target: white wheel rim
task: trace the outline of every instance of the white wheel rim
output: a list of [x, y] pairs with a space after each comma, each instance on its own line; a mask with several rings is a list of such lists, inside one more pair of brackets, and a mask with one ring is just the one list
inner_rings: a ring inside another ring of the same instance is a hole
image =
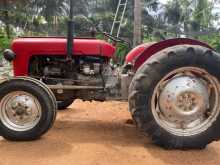
[[203, 69], [195, 67], [184, 67], [175, 70], [168, 74], [159, 82], [154, 90], [153, 95], [151, 101], [151, 107], [153, 115], [157, 123], [168, 132], [177, 136], [190, 136], [202, 133], [210, 127], [214, 122], [219, 114], [219, 84], [217, 79], [213, 76]]
[[0, 118], [2, 123], [8, 128], [15, 131], [27, 131], [33, 128], [37, 125], [40, 120], [42, 113], [41, 105], [40, 104], [36, 97], [26, 92], [22, 91], [16, 91], [8, 94], [1, 99], [0, 104]]

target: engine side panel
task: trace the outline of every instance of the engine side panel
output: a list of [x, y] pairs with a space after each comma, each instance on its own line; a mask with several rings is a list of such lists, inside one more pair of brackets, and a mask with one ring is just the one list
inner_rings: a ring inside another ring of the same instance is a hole
[[174, 38], [176, 39], [171, 39], [156, 43], [152, 44], [149, 45], [145, 47], [145, 50], [143, 46], [138, 47], [130, 52], [126, 58], [126, 63], [127, 63], [131, 62], [134, 66], [134, 70], [136, 71], [146, 60], [156, 53], [166, 48], [171, 47], [177, 45], [199, 45], [212, 49], [209, 45], [200, 41], [192, 39], [184, 38]]

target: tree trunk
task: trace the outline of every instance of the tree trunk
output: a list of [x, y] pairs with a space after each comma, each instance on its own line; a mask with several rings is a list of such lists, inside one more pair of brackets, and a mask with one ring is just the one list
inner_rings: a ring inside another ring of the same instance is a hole
[[5, 29], [8, 40], [10, 37], [10, 33], [9, 20], [8, 7], [7, 0], [4, 0], [3, 3], [5, 9], [4, 14]]
[[142, 17], [141, 19], [142, 15], [142, 9], [141, 0], [134, 0], [135, 5], [134, 6], [134, 29], [133, 36], [134, 34], [133, 39], [133, 45], [134, 47], [138, 45], [142, 42], [141, 37], [141, 31]]

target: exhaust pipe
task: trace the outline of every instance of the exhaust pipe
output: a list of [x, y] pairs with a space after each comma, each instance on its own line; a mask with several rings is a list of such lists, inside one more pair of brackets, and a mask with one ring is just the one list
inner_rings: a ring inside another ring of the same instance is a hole
[[73, 13], [73, 0], [70, 0], [70, 11], [68, 23], [68, 27], [67, 40], [67, 53], [66, 51], [67, 57], [67, 61], [68, 61], [72, 60], [73, 56], [72, 58], [73, 53], [71, 52], [73, 52], [74, 38], [73, 33], [74, 35], [74, 28]]

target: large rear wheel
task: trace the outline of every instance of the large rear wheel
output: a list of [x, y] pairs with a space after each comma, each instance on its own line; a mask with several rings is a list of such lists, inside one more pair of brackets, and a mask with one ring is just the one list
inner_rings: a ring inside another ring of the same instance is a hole
[[212, 141], [220, 139], [220, 131], [219, 127], [220, 123], [220, 111], [219, 84], [220, 72], [219, 74], [220, 67], [219, 63], [220, 59], [220, 55], [206, 48], [199, 46], [182, 45], [169, 48], [160, 52], [143, 64], [136, 74], [131, 84], [129, 100], [130, 110], [135, 121], [141, 130], [152, 137], [153, 142], [166, 148], [184, 149], [195, 148], [203, 148]]

